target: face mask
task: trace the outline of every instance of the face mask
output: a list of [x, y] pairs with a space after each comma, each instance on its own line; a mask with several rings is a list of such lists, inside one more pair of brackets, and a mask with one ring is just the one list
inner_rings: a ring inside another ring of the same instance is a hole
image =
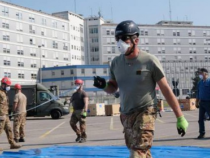
[[10, 89], [10, 87], [6, 87], [6, 91], [9, 91]]
[[126, 52], [130, 46], [131, 45], [126, 43], [120, 39], [117, 43], [118, 50], [123, 54], [127, 53]]
[[202, 79], [203, 79], [203, 75], [199, 75], [199, 78]]
[[75, 88], [77, 91], [80, 87], [81, 86], [76, 86]]

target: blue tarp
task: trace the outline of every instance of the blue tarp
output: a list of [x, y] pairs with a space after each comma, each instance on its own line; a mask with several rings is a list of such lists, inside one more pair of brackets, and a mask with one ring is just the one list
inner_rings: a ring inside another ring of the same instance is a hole
[[[92, 157], [99, 158], [127, 158], [129, 157], [129, 153], [128, 149], [124, 146], [85, 146], [81, 147], [77, 146], [51, 146], [53, 147], [41, 148], [39, 149], [21, 150], [17, 152], [4, 151], [0, 157], [1, 158], [94, 158]], [[190, 147], [175, 147], [157, 146], [153, 146], [151, 150], [153, 157], [154, 158], [210, 158], [210, 148]]]

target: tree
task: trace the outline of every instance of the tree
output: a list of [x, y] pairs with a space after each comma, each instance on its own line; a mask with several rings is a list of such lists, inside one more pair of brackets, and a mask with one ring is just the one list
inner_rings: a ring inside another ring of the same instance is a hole
[[199, 80], [200, 82], [199, 74], [199, 70], [200, 70], [198, 67], [197, 71], [194, 72], [195, 76], [196, 77], [192, 78], [193, 84], [193, 86], [191, 90], [191, 98], [196, 98], [197, 91], [197, 87]]

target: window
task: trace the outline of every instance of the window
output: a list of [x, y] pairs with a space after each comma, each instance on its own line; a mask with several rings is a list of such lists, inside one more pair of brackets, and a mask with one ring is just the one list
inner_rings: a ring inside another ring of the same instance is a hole
[[2, 19], [2, 28], [6, 28], [9, 29], [9, 21], [7, 20]]
[[73, 70], [70, 70], [70, 73], [71, 75], [75, 73], [74, 72]]
[[90, 34], [97, 34], [98, 32], [98, 28], [90, 28], [89, 30]]
[[4, 69], [4, 76], [10, 78], [11, 78], [11, 73], [9, 69]]
[[112, 53], [115, 53], [115, 47], [112, 47]]
[[10, 45], [4, 44], [3, 45], [3, 53], [8, 53], [9, 55], [10, 51]]
[[31, 79], [37, 79], [37, 74], [35, 73], [31, 73]]
[[106, 30], [106, 35], [110, 35], [110, 30]]
[[85, 74], [85, 69], [81, 69], [81, 74]]
[[5, 32], [3, 32], [3, 40], [6, 41], [10, 41], [10, 37], [9, 33]]
[[59, 59], [58, 54], [58, 52], [56, 52], [53, 54], [54, 58], [58, 60]]
[[42, 25], [47, 25], [46, 19], [42, 18]]
[[2, 12], [3, 15], [5, 16], [9, 16], [9, 8], [7, 7], [3, 7]]
[[52, 21], [52, 27], [57, 28], [57, 22], [53, 20]]
[[42, 58], [46, 58], [47, 56], [47, 51], [43, 50], [42, 51]]
[[35, 26], [29, 25], [29, 33], [35, 34]]
[[55, 76], [55, 72], [53, 70], [51, 73], [52, 76]]
[[18, 61], [18, 62], [17, 66], [20, 67], [24, 67], [24, 60], [19, 58]]
[[68, 47], [66, 43], [64, 43], [63, 48], [63, 50], [68, 50]]
[[48, 101], [52, 98], [51, 97], [48, 93], [44, 92], [40, 92], [39, 95], [41, 101], [46, 102], [44, 101]]
[[104, 74], [107, 74], [107, 68], [104, 68], [103, 71]]
[[[145, 38], [145, 44], [148, 45], [149, 43], [149, 42], [148, 38]], [[164, 44], [164, 39], [162, 39], [162, 44]]]
[[61, 74], [63, 77], [64, 73], [64, 70], [61, 70]]
[[58, 47], [58, 42], [57, 44], [54, 40], [53, 43], [53, 48], [57, 49]]
[[23, 47], [18, 46], [17, 49], [17, 54], [20, 55], [24, 55]]
[[23, 43], [23, 35], [17, 35], [17, 42], [19, 43]]
[[37, 66], [36, 60], [31, 60], [31, 68], [36, 68]]
[[22, 23], [16, 23], [16, 30], [19, 31], [23, 31], [23, 27]]
[[94, 74], [96, 74], [96, 69], [94, 67], [92, 70], [93, 75]]
[[20, 79], [24, 79], [24, 74], [22, 73], [18, 73], [18, 78]]
[[17, 12], [16, 15], [17, 20], [18, 19], [22, 19], [22, 13], [21, 12]]
[[3, 61], [5, 66], [10, 66], [11, 62], [10, 61], [10, 57], [4, 57], [4, 61]]
[[36, 49], [32, 48], [30, 48], [30, 55], [34, 57], [36, 57]]
[[57, 31], [52, 30], [54, 31], [52, 31], [52, 36], [53, 38], [57, 38], [58, 36], [57, 35]]
[[29, 21], [34, 23], [35, 21], [35, 16], [31, 14], [29, 14]]
[[29, 41], [31, 45], [35, 45], [36, 43], [35, 38], [30, 38]]
[[160, 36], [160, 30], [156, 30], [157, 34], [157, 36]]
[[44, 39], [41, 40], [42, 44], [41, 46], [43, 47], [47, 47], [47, 41]]
[[[196, 45], [196, 40], [194, 39], [189, 39], [189, 44], [192, 45]], [[204, 44], [205, 44], [205, 43], [204, 42]]]
[[62, 29], [65, 30], [66, 30], [66, 24], [64, 23], [62, 23]]
[[64, 54], [63, 57], [64, 60], [67, 61], [68, 61], [68, 54]]
[[180, 31], [178, 30], [173, 30], [173, 36], [180, 36]]
[[68, 40], [68, 35], [65, 33], [63, 33], [63, 40]]

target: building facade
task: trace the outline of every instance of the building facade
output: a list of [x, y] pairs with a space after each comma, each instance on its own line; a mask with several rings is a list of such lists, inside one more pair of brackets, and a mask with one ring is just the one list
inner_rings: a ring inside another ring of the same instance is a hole
[[38, 73], [38, 69], [41, 67], [45, 67], [60, 66], [76, 64], [84, 64], [84, 45], [80, 38], [84, 38], [83, 27], [84, 20], [78, 15], [65, 12], [66, 17], [59, 17], [55, 15], [46, 14], [42, 12], [19, 6], [9, 3], [1, 1], [0, 4], [0, 51], [1, 58], [0, 61], [0, 78], [4, 76], [8, 76], [12, 79], [13, 83], [29, 84], [33, 84], [37, 81]]
[[[82, 79], [84, 82], [84, 90], [91, 95], [96, 95], [105, 94], [105, 92], [102, 92], [104, 91], [93, 86], [93, 82], [94, 76], [99, 76], [104, 77], [107, 81], [109, 78], [109, 65], [73, 65], [71, 66], [65, 66], [42, 68], [43, 78], [42, 82], [44, 86], [45, 86], [49, 89], [50, 87], [55, 85], [59, 87], [60, 94], [64, 93], [69, 90], [73, 89], [75, 87], [74, 82], [77, 79]], [[70, 95], [68, 92], [66, 95]]]

